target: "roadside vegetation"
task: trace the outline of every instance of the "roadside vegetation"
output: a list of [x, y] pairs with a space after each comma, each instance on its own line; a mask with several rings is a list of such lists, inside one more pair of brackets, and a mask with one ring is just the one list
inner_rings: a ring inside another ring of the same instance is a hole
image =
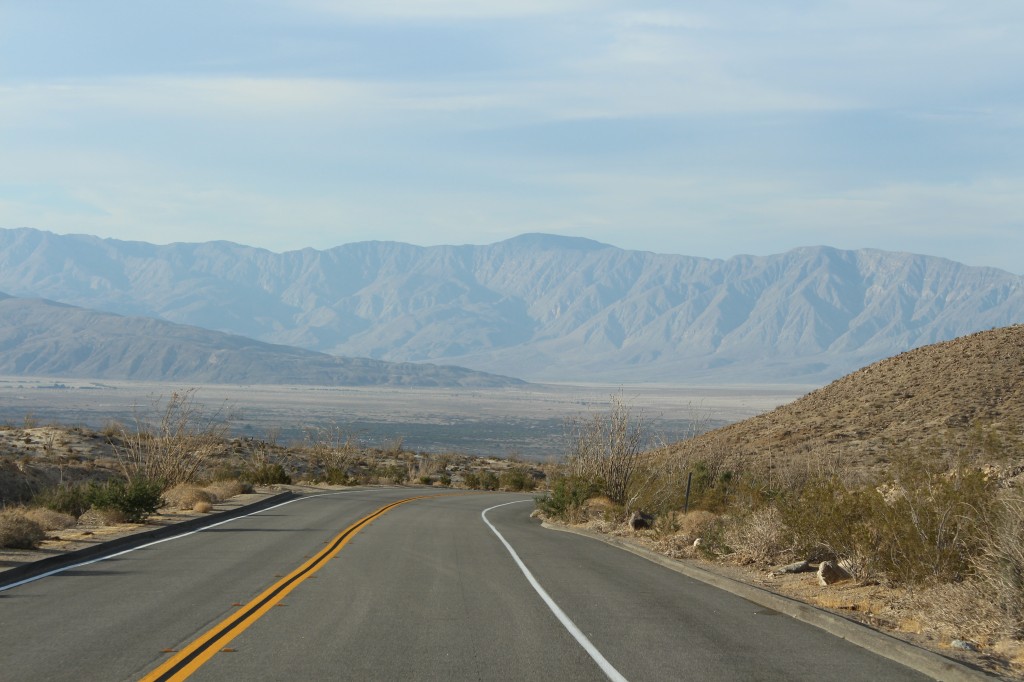
[[[1024, 434], [1018, 426], [996, 428], [980, 421], [964, 431], [944, 433], [921, 445], [886, 452], [888, 467], [880, 473], [846, 465], [841, 457], [830, 455], [794, 460], [777, 458], [770, 454], [739, 461], [715, 449], [644, 448], [651, 436], [646, 421], [615, 396], [610, 412], [570, 422], [563, 461], [552, 477], [549, 493], [537, 497], [537, 507], [549, 519], [622, 535], [631, 535], [668, 555], [757, 568], [766, 573], [815, 569], [827, 562], [839, 570], [834, 578], [900, 595], [900, 608], [915, 613], [916, 630], [935, 627], [945, 641], [968, 640], [971, 646], [993, 645], [1000, 640], [1024, 640], [1024, 496], [1020, 484], [1024, 466]], [[848, 608], [870, 611], [874, 606], [863, 603]]]
[[399, 437], [377, 446], [365, 444], [355, 434], [340, 427], [308, 429], [300, 443], [279, 444], [275, 432], [262, 439], [231, 437], [232, 413], [225, 407], [210, 410], [198, 401], [196, 389], [189, 389], [157, 402], [128, 425], [111, 421], [100, 431], [27, 422], [22, 427], [0, 426], [0, 548], [32, 548], [47, 539], [48, 535], [77, 526], [142, 524], [155, 515], [170, 512], [211, 512], [217, 504], [240, 494], [286, 485], [321, 486], [410, 485], [486, 490], [532, 491], [546, 482], [545, 466], [525, 463], [517, 458], [483, 458], [457, 453], [429, 453], [408, 451]]

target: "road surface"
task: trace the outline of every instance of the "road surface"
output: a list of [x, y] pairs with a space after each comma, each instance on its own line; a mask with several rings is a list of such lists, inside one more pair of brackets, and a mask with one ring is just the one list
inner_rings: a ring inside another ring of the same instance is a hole
[[923, 680], [928, 678], [807, 625], [597, 541], [544, 529], [529, 517], [533, 499], [525, 495], [388, 488], [353, 490], [307, 497], [183, 537], [162, 542], [0, 592], [0, 680], [398, 680], [871, 680]]

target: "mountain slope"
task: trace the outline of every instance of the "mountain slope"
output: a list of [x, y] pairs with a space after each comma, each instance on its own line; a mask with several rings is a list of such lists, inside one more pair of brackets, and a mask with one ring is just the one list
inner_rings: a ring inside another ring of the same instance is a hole
[[362, 358], [342, 358], [285, 346], [267, 344], [246, 338], [148, 318], [119, 316], [48, 301], [13, 298], [0, 294], [0, 375], [47, 376], [207, 383], [426, 386], [500, 387], [521, 384], [519, 380], [471, 371], [460, 367], [386, 362]]
[[1024, 324], [978, 333], [915, 349], [867, 366], [772, 411], [670, 446], [675, 453], [708, 459], [722, 458], [733, 465], [747, 463], [765, 464], [771, 459], [774, 466], [841, 466], [867, 470], [884, 467], [896, 452], [944, 440], [981, 447], [995, 447], [999, 442], [1020, 444], [1024, 437]]
[[842, 251], [821, 246], [765, 257], [739, 256], [722, 261], [624, 250], [591, 241], [547, 235], [526, 235], [492, 245], [423, 247], [387, 242], [363, 242], [321, 251], [309, 249], [281, 254], [223, 242], [161, 246], [24, 230], [0, 230], [0, 288], [19, 296], [37, 296], [124, 314], [145, 315], [329, 353], [403, 361], [440, 361], [536, 379], [640, 381], [778, 381], [814, 383], [830, 380], [864, 364], [910, 348], [1024, 320], [1024, 278], [995, 269], [970, 267], [938, 258], [868, 250]]

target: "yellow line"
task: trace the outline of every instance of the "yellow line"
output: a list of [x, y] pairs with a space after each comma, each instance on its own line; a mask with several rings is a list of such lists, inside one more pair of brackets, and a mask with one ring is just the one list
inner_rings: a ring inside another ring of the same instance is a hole
[[255, 598], [182, 649], [174, 656], [142, 678], [140, 682], [164, 682], [185, 680], [219, 651], [271, 609], [300, 584], [311, 576], [340, 551], [353, 536], [374, 520], [401, 504], [429, 497], [439, 497], [443, 495], [431, 495], [405, 498], [381, 507], [348, 527], [329, 542], [326, 547], [293, 571], [272, 585]]

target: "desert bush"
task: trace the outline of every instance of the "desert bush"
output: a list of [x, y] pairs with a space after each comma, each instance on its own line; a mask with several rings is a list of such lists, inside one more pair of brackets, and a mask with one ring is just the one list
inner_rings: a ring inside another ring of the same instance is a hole
[[990, 523], [980, 542], [980, 551], [973, 561], [975, 572], [982, 589], [983, 599], [994, 605], [1000, 616], [1004, 633], [1016, 638], [1024, 638], [1024, 495], [1018, 492], [1004, 494], [993, 511]]
[[464, 486], [471, 489], [480, 489], [480, 476], [475, 472], [466, 472], [462, 478]]
[[292, 477], [287, 473], [282, 465], [278, 463], [265, 463], [256, 466], [242, 474], [242, 479], [247, 482], [253, 485], [261, 485], [292, 484]]
[[433, 485], [434, 481], [433, 477], [428, 475], [422, 475], [417, 480], [419, 484], [426, 485]]
[[783, 557], [791, 555], [792, 535], [782, 521], [782, 516], [775, 506], [766, 506], [754, 511], [730, 525], [725, 534], [725, 541], [735, 554], [742, 558], [753, 562], [765, 564], [774, 562]]
[[386, 465], [380, 465], [371, 469], [371, 475], [376, 477], [381, 483], [389, 483], [397, 485], [405, 482], [408, 476], [408, 468], [403, 464], [390, 464]]
[[179, 484], [169, 489], [163, 493], [163, 497], [165, 506], [176, 509], [185, 510], [193, 509], [200, 502], [211, 504], [214, 502], [214, 497], [211, 493], [204, 489], [192, 484]]
[[440, 473], [437, 480], [440, 485], [446, 487], [450, 487], [452, 483], [452, 476], [445, 471]]
[[203, 501], [199, 501], [193, 506], [192, 511], [199, 513], [210, 513], [213, 509], [213, 505], [209, 502]]
[[323, 475], [319, 480], [330, 485], [359, 485], [358, 477], [350, 475], [346, 469], [333, 467], [329, 467], [324, 470]]
[[122, 514], [126, 523], [142, 523], [151, 515], [155, 513], [163, 503], [162, 494], [164, 487], [163, 482], [137, 478], [129, 481], [113, 480], [100, 484], [93, 482], [89, 484], [87, 494], [92, 506], [100, 510], [114, 510]]
[[582, 511], [587, 500], [601, 494], [604, 489], [603, 481], [585, 478], [577, 475], [569, 475], [555, 478], [547, 495], [536, 497], [536, 506], [549, 517], [577, 523], [582, 520], [584, 515]]
[[253, 489], [251, 484], [237, 480], [216, 480], [203, 488], [212, 498], [213, 503], [220, 502], [241, 494], [251, 493]]
[[43, 529], [48, 531], [55, 530], [62, 530], [75, 526], [77, 522], [77, 518], [73, 515], [57, 511], [44, 507], [30, 507], [25, 509], [25, 516], [30, 519], [37, 522]]
[[847, 489], [837, 478], [812, 479], [797, 493], [779, 500], [778, 508], [782, 521], [793, 535], [794, 551], [802, 557], [813, 561], [840, 558], [848, 558], [865, 567], [874, 549], [875, 534], [869, 526], [870, 513], [868, 509], [881, 501], [880, 495], [873, 489], [860, 491]]
[[480, 475], [480, 489], [493, 491], [498, 490], [500, 483], [498, 476], [494, 473], [490, 471], [483, 471]]
[[39, 523], [28, 516], [23, 508], [8, 508], [0, 510], [0, 547], [16, 549], [30, 549], [34, 547], [46, 537], [45, 531]]
[[224, 440], [228, 434], [227, 417], [221, 409], [208, 416], [195, 400], [196, 388], [181, 392], [173, 392], [163, 407], [159, 422], [150, 426], [137, 417], [134, 431], [123, 428], [115, 442], [115, 450], [122, 472], [127, 479], [162, 480], [169, 485], [194, 482], [201, 472], [205, 462]]
[[87, 485], [76, 485], [66, 484], [40, 491], [33, 499], [33, 503], [57, 512], [70, 515], [76, 518], [80, 516], [91, 507], [92, 503], [89, 499]]
[[517, 466], [503, 471], [499, 477], [499, 484], [502, 489], [512, 491], [531, 491], [536, 487], [536, 483], [526, 468]]
[[634, 415], [630, 407], [620, 395], [611, 395], [611, 410], [605, 414], [596, 414], [589, 418], [571, 418], [566, 422], [568, 437], [566, 458], [566, 466], [570, 477], [602, 482], [603, 488], [602, 492], [618, 504], [631, 507], [629, 496], [631, 483], [640, 463], [642, 455], [647, 444], [647, 424], [642, 414]]
[[835, 479], [810, 481], [799, 494], [780, 501], [779, 508], [783, 521], [793, 533], [794, 549], [810, 559], [847, 558], [857, 566], [861, 577], [878, 574], [897, 584], [960, 580], [968, 573], [974, 556], [979, 554], [983, 523], [992, 506], [992, 490], [980, 470], [960, 465], [946, 471], [941, 462], [921, 452], [913, 456], [897, 455], [889, 478], [880, 485], [848, 487]]
[[877, 536], [877, 567], [897, 583], [919, 583], [928, 580], [951, 581], [961, 580], [969, 571], [972, 558], [980, 552], [980, 527], [992, 506], [993, 493], [979, 469], [959, 467], [947, 472], [931, 469], [918, 458], [916, 462], [909, 461], [896, 468], [896, 475], [889, 488], [887, 499], [881, 495], [868, 497], [875, 503], [869, 511]]

